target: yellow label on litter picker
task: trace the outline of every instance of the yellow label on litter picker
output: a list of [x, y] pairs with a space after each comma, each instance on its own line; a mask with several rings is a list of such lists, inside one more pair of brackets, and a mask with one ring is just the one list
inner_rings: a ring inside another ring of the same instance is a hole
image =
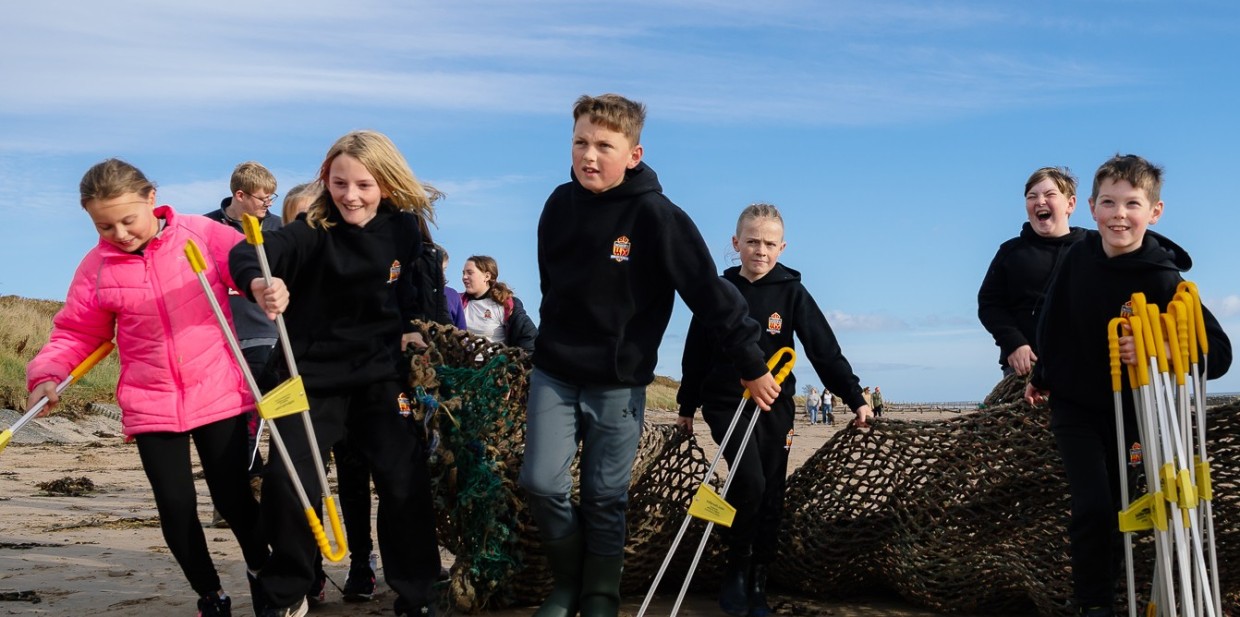
[[270, 420], [303, 412], [309, 410], [308, 400], [302, 379], [300, 376], [287, 380], [269, 392], [256, 404], [259, 414], [262, 418]]
[[707, 485], [701, 484], [689, 508], [688, 512], [691, 516], [730, 528], [737, 510], [717, 494]]

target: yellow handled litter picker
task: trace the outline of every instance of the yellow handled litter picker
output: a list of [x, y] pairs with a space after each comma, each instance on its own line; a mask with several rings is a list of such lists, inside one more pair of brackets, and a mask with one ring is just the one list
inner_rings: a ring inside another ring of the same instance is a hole
[[[715, 523], [730, 527], [735, 516], [736, 509], [725, 501], [726, 494], [735, 475], [735, 467], [730, 471], [721, 492], [717, 495], [706, 483], [713, 475], [746, 405], [751, 400], [751, 393], [746, 389], [715, 455], [691, 503], [685, 518], [636, 616], [644, 616], [680, 542], [694, 517], [708, 522], [670, 616], [675, 616], [680, 608]], [[787, 360], [775, 376], [776, 381], [781, 384], [794, 367], [797, 353], [789, 347], [779, 349], [769, 360], [767, 366], [773, 372], [786, 356]], [[759, 417], [759, 413], [756, 409], [748, 425], [738, 450], [738, 461], [751, 436]]]
[[[222, 330], [254, 396], [260, 416], [268, 420], [300, 413], [306, 425], [306, 433], [324, 494], [324, 501], [338, 550], [332, 551], [316, 509], [306, 492], [285, 445], [274, 422], [270, 424], [271, 438], [288, 472], [318, 546], [324, 557], [333, 562], [341, 561], [347, 554], [347, 545], [334, 498], [326, 492], [328, 484], [309, 416], [305, 413], [310, 409], [302, 380], [298, 377], [290, 354], [289, 364], [293, 377], [263, 395], [256, 383], [233, 332], [225, 317], [205, 275], [206, 261], [195, 242], [188, 240], [184, 250], [210, 302]], [[277, 322], [282, 338], [286, 340], [282, 317]], [[261, 259], [266, 280], [271, 281], [265, 259]]]
[[[106, 341], [73, 369], [68, 376], [57, 385], [55, 390], [58, 395], [82, 377], [113, 350], [114, 344], [110, 341]], [[0, 432], [0, 453], [4, 450], [15, 433], [36, 416], [46, 407], [49, 399], [45, 396], [8, 428]]]

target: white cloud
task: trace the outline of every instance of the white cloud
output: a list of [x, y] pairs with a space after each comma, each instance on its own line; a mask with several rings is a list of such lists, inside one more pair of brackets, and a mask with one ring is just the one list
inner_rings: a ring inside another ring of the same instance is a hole
[[1208, 303], [1207, 305], [1214, 314], [1220, 318], [1240, 316], [1240, 295], [1233, 294], [1225, 297], [1219, 300]]
[[892, 331], [909, 329], [908, 324], [900, 319], [882, 314], [848, 313], [836, 310], [826, 311], [826, 318], [834, 330], [845, 331]]

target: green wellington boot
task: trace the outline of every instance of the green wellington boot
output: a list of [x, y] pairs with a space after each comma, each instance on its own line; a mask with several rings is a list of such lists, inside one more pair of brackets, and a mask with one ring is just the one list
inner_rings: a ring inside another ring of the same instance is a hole
[[620, 582], [624, 559], [623, 555], [603, 557], [587, 554], [583, 564], [583, 577], [580, 601], [581, 617], [618, 617], [620, 601]]
[[552, 575], [554, 584], [551, 593], [539, 609], [534, 613], [534, 617], [575, 617], [578, 613], [578, 603], [582, 587], [582, 545], [580, 533], [576, 533], [560, 540], [544, 542], [543, 547]]

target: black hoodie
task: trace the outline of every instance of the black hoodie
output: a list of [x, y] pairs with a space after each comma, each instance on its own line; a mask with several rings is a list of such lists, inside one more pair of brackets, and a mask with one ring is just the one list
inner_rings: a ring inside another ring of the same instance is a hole
[[542, 296], [539, 331], [535, 342], [534, 365], [560, 379], [580, 385], [646, 385], [652, 381], [658, 350], [671, 315], [675, 292], [679, 294], [696, 316], [721, 338], [721, 346], [747, 379], [755, 379], [767, 372], [758, 344], [760, 329], [746, 314], [746, 305], [735, 289], [717, 277], [714, 262], [701, 236], [688, 216], [663, 195], [655, 171], [640, 162], [619, 186], [595, 195], [575, 179], [556, 188], [547, 200], [538, 226], [538, 259]]
[[[285, 280], [291, 295], [284, 317], [298, 368], [309, 389], [350, 387], [403, 378], [409, 369], [400, 349], [401, 334], [413, 330], [408, 320], [415, 299], [414, 260], [422, 251], [422, 239], [418, 218], [414, 213], [399, 211], [384, 199], [374, 217], [362, 227], [346, 223], [333, 205], [327, 220], [335, 224], [329, 228], [310, 228], [303, 217], [278, 230], [264, 235], [264, 245], [273, 276]], [[254, 249], [242, 242], [230, 252], [230, 270], [238, 286], [249, 293], [251, 280], [263, 276]]]
[[[1107, 328], [1111, 319], [1119, 316], [1134, 292], [1144, 292], [1147, 301], [1165, 312], [1183, 278], [1180, 273], [1191, 269], [1191, 259], [1183, 249], [1167, 238], [1147, 230], [1141, 247], [1136, 251], [1110, 258], [1104, 253], [1100, 233], [1090, 230], [1080, 242], [1072, 246], [1049, 287], [1037, 328], [1039, 359], [1034, 368], [1031, 384], [1049, 392], [1054, 412], [1056, 400], [1064, 400], [1071, 408], [1095, 410], [1099, 413], [1113, 413]], [[1213, 315], [1203, 306], [1210, 354], [1207, 378], [1213, 379], [1224, 375], [1231, 364], [1232, 354], [1229, 339]], [[1054, 423], [1071, 422], [1071, 418], [1053, 417]], [[1127, 371], [1123, 371], [1124, 391], [1128, 390]], [[1131, 398], [1125, 395], [1125, 406], [1131, 409]]]
[[[759, 344], [767, 358], [783, 347], [795, 348], [794, 334], [805, 344], [805, 356], [827, 388], [854, 410], [865, 404], [859, 380], [842, 352], [837, 340], [823, 313], [801, 281], [800, 272], [777, 263], [766, 275], [752, 283], [741, 275], [739, 266], [724, 271], [722, 279], [737, 288], [748, 304], [750, 317], [766, 327]], [[682, 381], [677, 398], [681, 416], [692, 417], [696, 409], [704, 403], [713, 403], [725, 406], [736, 405], [743, 393], [737, 369], [721, 353], [719, 343], [695, 316], [691, 323], [682, 361]], [[789, 375], [782, 385], [780, 399], [792, 399], [796, 391], [794, 375]]]
[[1022, 227], [1020, 235], [1001, 244], [988, 269], [978, 294], [978, 316], [982, 324], [991, 334], [1000, 350], [999, 364], [1008, 367], [1007, 357], [1020, 347], [1027, 344], [1038, 350], [1034, 344], [1038, 310], [1055, 269], [1069, 247], [1084, 237], [1086, 229], [1073, 226], [1066, 235], [1053, 238], [1042, 237], [1035, 232], [1027, 221]]

